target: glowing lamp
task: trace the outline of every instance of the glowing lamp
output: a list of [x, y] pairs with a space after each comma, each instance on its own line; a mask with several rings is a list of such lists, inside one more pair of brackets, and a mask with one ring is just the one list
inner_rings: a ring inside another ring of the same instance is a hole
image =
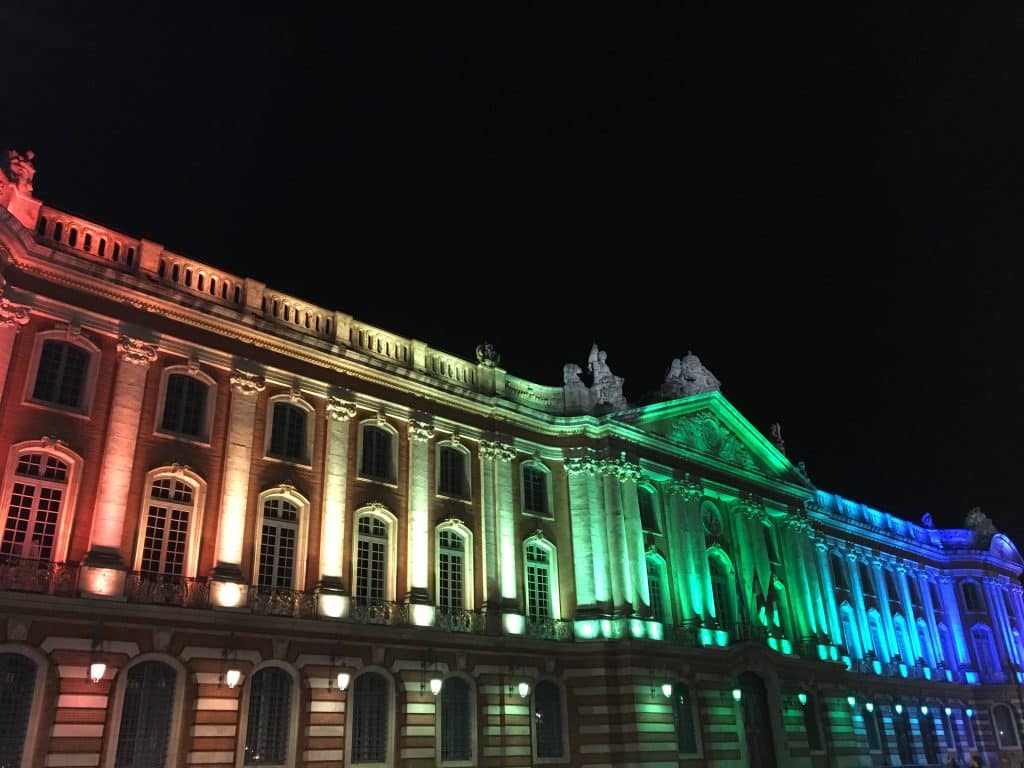
[[929, 710], [928, 706], [922, 704], [920, 707], [920, 711], [922, 715], [927, 715]]
[[800, 692], [797, 696], [799, 702], [801, 706], [805, 706], [807, 702], [807, 694], [804, 692]]
[[442, 678], [435, 677], [430, 679], [430, 688], [432, 695], [437, 696], [441, 692], [442, 686]]
[[869, 701], [865, 703], [865, 708], [868, 713], [872, 713], [874, 710], [874, 703]]
[[225, 673], [225, 683], [227, 687], [233, 689], [241, 682], [241, 670], [234, 668], [228, 668]]
[[97, 683], [105, 676], [107, 665], [102, 662], [94, 662], [90, 664], [89, 671], [89, 678], [93, 683]]
[[525, 699], [529, 695], [530, 689], [530, 683], [523, 681], [518, 684], [518, 692], [521, 697]]
[[902, 704], [897, 703], [894, 707], [895, 712], [898, 714], [902, 714], [903, 710], [903, 708]]
[[847, 701], [850, 707], [852, 708], [856, 705], [856, 700], [855, 696], [851, 695], [847, 696]]
[[671, 698], [672, 694], [673, 687], [671, 683], [666, 682], [661, 685], [661, 690], [665, 698]]
[[734, 688], [731, 693], [733, 698], [735, 702], [740, 702], [742, 697], [742, 690], [739, 688]]
[[972, 718], [974, 714], [974, 709], [969, 707], [964, 710], [965, 715], [969, 718]]
[[351, 677], [349, 673], [345, 672], [338, 672], [336, 680], [339, 690], [344, 691], [348, 688], [350, 681]]
[[950, 706], [946, 706], [943, 711], [948, 718], [952, 715], [952, 709]]

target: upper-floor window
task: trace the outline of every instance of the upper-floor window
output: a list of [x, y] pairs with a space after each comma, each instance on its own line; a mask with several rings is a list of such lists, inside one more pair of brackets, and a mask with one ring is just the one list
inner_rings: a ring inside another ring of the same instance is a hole
[[902, 595], [896, 574], [893, 570], [889, 569], [883, 569], [888, 595], [888, 599], [891, 603], [899, 605], [902, 603]]
[[473, 765], [473, 737], [476, 721], [471, 686], [467, 680], [458, 676], [450, 676], [444, 680], [439, 698], [440, 724], [440, 742], [441, 764], [446, 765]]
[[844, 562], [844, 558], [839, 552], [833, 552], [830, 559], [832, 574], [833, 586], [837, 589], [849, 590], [849, 584], [846, 572], [846, 567]]
[[701, 506], [702, 521], [705, 529], [705, 534], [707, 538], [716, 539], [722, 535], [722, 522], [720, 513], [716, 506], [710, 502], [706, 501]]
[[261, 590], [278, 589], [296, 589], [298, 583], [297, 566], [304, 564], [305, 559], [300, 552], [300, 508], [296, 501], [285, 496], [275, 494], [264, 497], [262, 508], [262, 520], [258, 529], [260, 542], [257, 567], [257, 585]]
[[467, 596], [467, 586], [471, 583], [467, 579], [467, 541], [468, 531], [464, 532], [460, 527], [446, 526], [439, 529], [437, 535], [437, 582], [438, 606], [442, 612], [448, 612], [462, 610], [468, 607]]
[[860, 576], [862, 591], [866, 598], [876, 598], [876, 589], [874, 585], [874, 580], [871, 567], [867, 562], [861, 562], [859, 566], [860, 570]]
[[919, 616], [923, 614], [923, 606], [922, 597], [918, 580], [916, 575], [908, 572], [907, 577], [908, 590], [910, 594], [911, 604], [915, 612], [915, 614]]
[[49, 561], [61, 561], [66, 557], [80, 464], [80, 459], [61, 445], [47, 440], [38, 440], [12, 446], [3, 489], [3, 506], [0, 510], [0, 557], [28, 558]]
[[656, 533], [660, 533], [660, 528], [657, 517], [655, 492], [652, 489], [645, 486], [638, 486], [637, 491], [640, 519], [642, 528], [645, 532]]
[[646, 560], [651, 611], [652, 619], [664, 623], [669, 616], [666, 571], [664, 560], [657, 554], [653, 552], [647, 554]]
[[557, 578], [554, 547], [542, 539], [535, 538], [528, 541], [524, 548], [525, 575], [526, 581], [526, 613], [530, 619], [548, 619], [557, 617]]
[[396, 478], [395, 468], [396, 462], [394, 453], [395, 447], [393, 431], [381, 424], [369, 422], [361, 425], [359, 476], [365, 478], [394, 484]]
[[291, 402], [287, 398], [271, 400], [270, 435], [267, 447], [267, 456], [301, 464], [309, 464], [311, 460], [311, 433], [308, 428], [309, 409], [299, 404]]
[[524, 513], [547, 518], [553, 517], [550, 500], [550, 473], [544, 465], [538, 462], [524, 462], [521, 467], [521, 473], [523, 508]]
[[986, 626], [978, 624], [971, 629], [971, 636], [978, 668], [983, 680], [990, 681], [996, 677], [999, 667], [991, 630]]
[[27, 740], [33, 735], [28, 732], [28, 728], [34, 697], [37, 666], [31, 659], [17, 653], [0, 653], [0, 704], [0, 766], [21, 766]]
[[780, 563], [781, 561], [778, 550], [776, 539], [775, 531], [771, 524], [766, 523], [761, 526], [763, 539], [768, 558], [771, 563]]
[[147, 493], [144, 499], [134, 564], [134, 568], [150, 579], [159, 576], [178, 578], [195, 576], [198, 562], [199, 537], [202, 529], [202, 515], [206, 483], [192, 470], [179, 467], [164, 467], [152, 470], [147, 475]]
[[715, 615], [719, 621], [727, 626], [732, 624], [738, 620], [735, 592], [735, 586], [732, 568], [724, 554], [719, 549], [718, 553], [709, 555], [708, 561]]
[[250, 677], [244, 755], [244, 765], [286, 765], [288, 761], [292, 698], [292, 679], [288, 672], [279, 667], [269, 666], [257, 671]]
[[71, 337], [64, 331], [50, 331], [41, 333], [36, 336], [31, 365], [34, 375], [28, 382], [28, 389], [25, 396], [28, 401], [45, 404], [85, 415], [89, 410], [99, 367], [100, 349], [82, 336]]
[[535, 753], [537, 758], [561, 758], [565, 756], [565, 742], [562, 706], [562, 689], [552, 680], [542, 680], [537, 685], [533, 696], [534, 722], [534, 737]]
[[440, 443], [437, 450], [438, 462], [437, 489], [438, 494], [459, 499], [470, 499], [469, 454], [465, 448], [452, 443]]
[[353, 683], [352, 692], [351, 737], [351, 763], [356, 765], [366, 763], [377, 765], [386, 765], [391, 748], [390, 742], [391, 734], [389, 721], [391, 708], [390, 683], [381, 673], [369, 671], [358, 676]]
[[966, 581], [962, 583], [962, 592], [966, 611], [979, 612], [984, 610], [984, 606], [980, 589], [976, 583], [972, 581]]
[[136, 664], [128, 670], [122, 702], [121, 713], [117, 737], [115, 768], [162, 768], [166, 765], [170, 744], [170, 738], [173, 715], [176, 672], [169, 665], [159, 661], [147, 661]]
[[395, 557], [394, 526], [395, 521], [392, 515], [381, 507], [357, 514], [354, 559], [354, 596], [357, 604], [370, 605], [394, 600]]
[[159, 411], [158, 432], [200, 441], [208, 441], [212, 417], [214, 385], [212, 379], [200, 372], [177, 366], [165, 370], [162, 382], [162, 405]]

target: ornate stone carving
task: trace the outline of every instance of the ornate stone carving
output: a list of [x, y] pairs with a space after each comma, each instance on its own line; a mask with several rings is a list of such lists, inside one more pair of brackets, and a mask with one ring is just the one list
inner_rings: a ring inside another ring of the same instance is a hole
[[591, 408], [595, 409], [605, 405], [607, 410], [620, 410], [628, 407], [628, 403], [623, 394], [624, 379], [613, 374], [607, 362], [607, 352], [599, 349], [598, 345], [594, 342], [588, 358], [588, 370], [592, 376], [592, 382], [590, 390], [591, 400]]
[[289, 399], [291, 403], [296, 403], [302, 399], [302, 393], [300, 384], [298, 381], [294, 381], [291, 386], [289, 392]]
[[703, 485], [699, 477], [697, 478], [692, 477], [690, 473], [686, 473], [682, 480], [676, 480], [669, 483], [667, 487], [667, 493], [681, 495], [685, 501], [690, 502], [698, 499], [702, 497], [704, 493]]
[[198, 374], [201, 369], [199, 358], [194, 356], [189, 358], [187, 362], [187, 368], [189, 373], [193, 375]]
[[593, 457], [587, 456], [572, 456], [565, 460], [566, 471], [570, 474], [587, 474], [594, 475], [598, 470], [597, 463]]
[[117, 350], [121, 360], [130, 364], [142, 366], [147, 366], [157, 359], [157, 349], [156, 345], [144, 342], [138, 339], [125, 335], [121, 335], [117, 345]]
[[617, 459], [607, 459], [602, 462], [601, 469], [607, 474], [613, 475], [623, 482], [627, 481], [631, 481], [635, 482], [642, 477], [642, 471], [639, 465], [628, 460], [623, 452]]
[[495, 348], [486, 341], [476, 347], [476, 357], [479, 364], [488, 367], [497, 367], [500, 363], [500, 356]]
[[515, 448], [510, 445], [497, 441], [481, 441], [480, 446], [480, 454], [482, 458], [488, 458], [507, 462], [513, 460], [516, 454]]
[[981, 549], [989, 548], [992, 538], [998, 531], [989, 517], [983, 514], [980, 507], [975, 507], [970, 510], [965, 519], [964, 527], [973, 532], [972, 546]]
[[9, 327], [18, 327], [26, 325], [29, 321], [29, 311], [27, 307], [15, 303], [4, 297], [4, 291], [3, 289], [7, 281], [0, 277], [0, 328]]
[[22, 195], [31, 196], [33, 192], [33, 179], [36, 172], [33, 161], [35, 156], [34, 151], [28, 150], [23, 154], [15, 150], [8, 150], [8, 171], [12, 182]]
[[672, 424], [669, 434], [669, 439], [687, 446], [703, 453], [709, 454], [729, 463], [748, 469], [755, 469], [757, 465], [753, 456], [747, 447], [709, 410], [705, 409], [689, 416], [680, 417]]
[[409, 440], [417, 442], [426, 442], [433, 438], [435, 435], [432, 425], [427, 422], [414, 420], [409, 422]]
[[357, 411], [355, 403], [336, 396], [329, 396], [326, 408], [326, 413], [329, 420], [342, 422], [347, 421], [355, 416]]
[[240, 394], [248, 396], [257, 394], [265, 389], [265, 379], [261, 374], [254, 372], [241, 369], [236, 369], [232, 372], [231, 379], [231, 383], [232, 389]]
[[567, 363], [563, 365], [563, 381], [565, 386], [572, 387], [584, 387], [586, 386], [582, 380], [582, 369], [578, 364], [572, 363]]
[[720, 390], [720, 382], [701, 362], [699, 358], [688, 351], [687, 355], [681, 359], [677, 358], [672, 360], [661, 388], [661, 396], [671, 399]]

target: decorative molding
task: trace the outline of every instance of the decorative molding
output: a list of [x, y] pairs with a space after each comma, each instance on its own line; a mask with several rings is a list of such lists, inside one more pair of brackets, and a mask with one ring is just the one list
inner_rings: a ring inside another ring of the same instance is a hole
[[607, 474], [612, 475], [622, 482], [630, 481], [637, 482], [642, 476], [642, 470], [639, 464], [629, 461], [626, 456], [624, 451], [617, 459], [606, 459], [601, 462], [601, 470]]
[[0, 276], [0, 328], [9, 327], [20, 327], [26, 325], [30, 320], [28, 307], [17, 304], [4, 297], [3, 292], [3, 287], [6, 282]]
[[117, 352], [122, 361], [132, 365], [147, 366], [157, 359], [157, 349], [156, 345], [144, 342], [142, 340], [125, 335], [121, 335], [117, 344]]
[[436, 436], [432, 425], [426, 421], [414, 420], [410, 420], [408, 429], [410, 441], [415, 442], [425, 443]]
[[598, 466], [597, 462], [593, 457], [585, 456], [573, 456], [565, 459], [565, 467], [567, 472], [571, 475], [580, 474], [593, 475], [598, 472]]
[[677, 418], [672, 424], [668, 436], [670, 440], [740, 467], [753, 470], [758, 468], [754, 456], [738, 437], [732, 432], [707, 408], [694, 414]]
[[326, 415], [329, 420], [340, 422], [346, 422], [355, 416], [357, 412], [356, 403], [336, 396], [330, 395], [326, 407]]
[[483, 440], [480, 444], [480, 457], [510, 462], [515, 458], [516, 452], [513, 446], [495, 440], [493, 441]]
[[241, 369], [236, 369], [232, 372], [230, 381], [233, 390], [242, 395], [248, 396], [257, 394], [265, 389], [265, 379], [261, 374], [254, 372]]

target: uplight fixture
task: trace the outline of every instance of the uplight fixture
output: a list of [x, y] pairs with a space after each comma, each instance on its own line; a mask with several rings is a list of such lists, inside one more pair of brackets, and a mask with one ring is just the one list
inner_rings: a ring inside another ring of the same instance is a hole
[[441, 691], [443, 683], [442, 679], [438, 677], [432, 677], [429, 684], [431, 693], [436, 697]]
[[530, 690], [530, 684], [525, 681], [520, 681], [517, 686], [520, 697], [525, 699], [529, 696]]
[[351, 678], [350, 673], [342, 671], [337, 673], [336, 680], [337, 686], [340, 691], [346, 691], [349, 685]]
[[736, 703], [741, 702], [742, 694], [742, 690], [738, 687], [732, 689], [732, 697]]
[[241, 682], [241, 671], [236, 668], [228, 668], [225, 673], [225, 683], [230, 690], [234, 688]]
[[104, 678], [107, 666], [104, 662], [92, 662], [89, 667], [89, 677], [92, 683], [97, 683]]
[[805, 692], [801, 692], [796, 695], [801, 706], [806, 706], [808, 696]]
[[673, 689], [673, 687], [671, 683], [666, 682], [661, 685], [661, 690], [665, 698], [671, 698]]
[[964, 711], [965, 715], [969, 718], [973, 718], [974, 712], [973, 708], [968, 707]]
[[943, 711], [948, 718], [952, 715], [952, 708], [949, 706], [945, 706]]
[[927, 705], [923, 704], [920, 707], [920, 711], [922, 715], [927, 715], [929, 711], [929, 707]]
[[848, 703], [851, 708], [855, 707], [856, 701], [856, 697], [852, 695], [848, 695], [850, 696], [847, 696], [847, 701]]
[[902, 714], [903, 710], [903, 705], [899, 703], [898, 703], [894, 705], [894, 709], [897, 714]]
[[874, 710], [874, 706], [873, 702], [869, 701], [865, 703], [865, 709], [868, 713], [872, 713]]

